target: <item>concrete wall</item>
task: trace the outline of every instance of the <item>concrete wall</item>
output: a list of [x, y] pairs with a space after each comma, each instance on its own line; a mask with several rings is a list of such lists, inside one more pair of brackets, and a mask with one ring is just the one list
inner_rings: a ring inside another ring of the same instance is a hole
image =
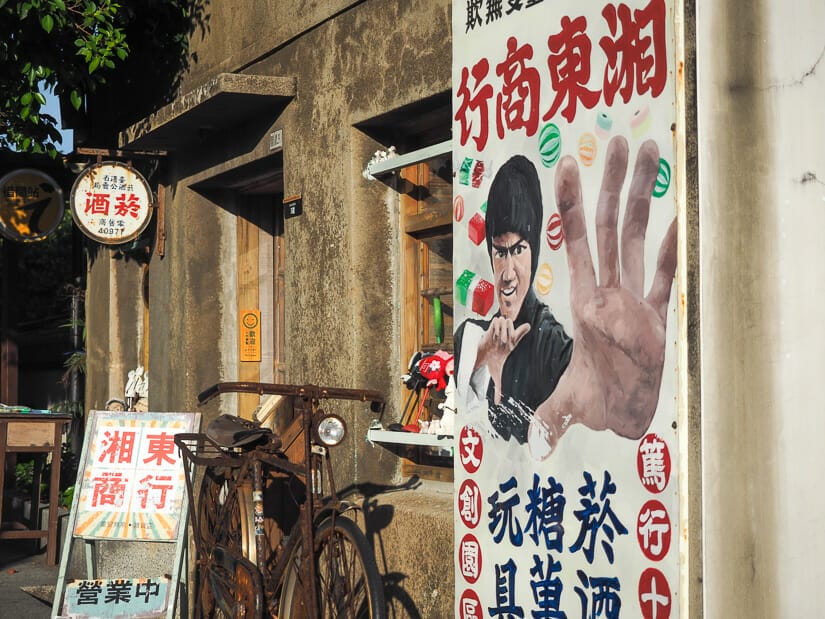
[[825, 4], [804, 0], [781, 3], [762, 1], [747, 3], [731, 1], [697, 3], [697, 62], [701, 315], [704, 565], [704, 612], [706, 617], [812, 617], [821, 615], [825, 602], [819, 558], [825, 550], [821, 472], [825, 467], [825, 452], [820, 444], [825, 433], [825, 397], [818, 387], [825, 364], [825, 330], [820, 312], [825, 296], [825, 258], [821, 236], [825, 223], [825, 126], [822, 103], [825, 98]]

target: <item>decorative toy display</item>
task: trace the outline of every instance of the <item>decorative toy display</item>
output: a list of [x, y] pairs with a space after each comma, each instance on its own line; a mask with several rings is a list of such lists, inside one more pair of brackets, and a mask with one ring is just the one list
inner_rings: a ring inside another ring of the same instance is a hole
[[[418, 433], [423, 432], [433, 434], [447, 434], [446, 428], [451, 435], [454, 424], [454, 396], [446, 397], [449, 389], [453, 392], [452, 377], [454, 369], [454, 358], [452, 354], [442, 350], [429, 354], [417, 352], [410, 359], [409, 372], [400, 378], [411, 392], [405, 405], [400, 424], [391, 424], [388, 429], [398, 431]], [[432, 392], [444, 392], [446, 400], [438, 406], [442, 413], [442, 419], [424, 419], [422, 416]], [[445, 421], [443, 415], [448, 416]]]

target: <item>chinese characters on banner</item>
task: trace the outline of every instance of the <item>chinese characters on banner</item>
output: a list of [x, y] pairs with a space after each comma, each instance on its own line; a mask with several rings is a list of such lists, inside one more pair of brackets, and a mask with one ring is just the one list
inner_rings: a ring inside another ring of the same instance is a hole
[[139, 172], [130, 166], [117, 162], [101, 162], [88, 167], [76, 179], [71, 192], [70, 204], [74, 221], [85, 235], [100, 243], [113, 245], [127, 242], [139, 237], [150, 221], [153, 202], [153, 195], [147, 182]]
[[677, 70], [672, 3], [665, 0], [596, 1], [526, 0], [499, 3], [464, 0], [453, 5], [453, 103], [455, 334], [456, 376], [455, 514], [456, 618], [674, 618], [679, 616], [679, 518], [676, 385], [676, 313], [673, 290], [676, 261], [674, 126], [676, 122]]
[[182, 502], [185, 495], [185, 480], [182, 462], [174, 442], [174, 434], [194, 431], [198, 418], [195, 413], [148, 413], [95, 411], [93, 418], [84, 466], [74, 536], [96, 539], [172, 541], [177, 538]]
[[78, 580], [67, 585], [62, 614], [80, 619], [88, 618], [132, 619], [142, 617], [154, 617], [164, 614], [168, 604], [170, 589], [170, 579], [166, 577], [149, 578]]

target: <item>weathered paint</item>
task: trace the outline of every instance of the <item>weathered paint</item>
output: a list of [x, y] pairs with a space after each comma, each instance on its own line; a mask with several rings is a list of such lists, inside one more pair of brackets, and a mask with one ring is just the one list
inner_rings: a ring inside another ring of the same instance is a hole
[[814, 617], [825, 607], [822, 573], [815, 560], [825, 549], [825, 537], [820, 518], [824, 505], [820, 479], [825, 462], [821, 441], [825, 427], [825, 399], [819, 387], [825, 357], [825, 334], [820, 311], [825, 294], [825, 268], [821, 236], [825, 219], [823, 184], [802, 182], [807, 171], [825, 169], [824, 130], [821, 101], [825, 98], [825, 74], [822, 70], [825, 9], [821, 2], [803, 1], [780, 5], [763, 1], [746, 4], [730, 1], [703, 4], [697, 11], [698, 140], [700, 225], [702, 432], [704, 555], [704, 612], [706, 617]]

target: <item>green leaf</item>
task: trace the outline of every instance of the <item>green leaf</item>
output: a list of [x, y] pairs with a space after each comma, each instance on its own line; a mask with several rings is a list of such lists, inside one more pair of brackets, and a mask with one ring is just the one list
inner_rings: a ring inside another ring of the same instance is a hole
[[89, 74], [91, 74], [99, 67], [100, 61], [100, 57], [94, 57], [89, 64]]
[[42, 27], [47, 33], [51, 33], [54, 25], [54, 21], [53, 17], [49, 14], [44, 14], [41, 18], [40, 22]]
[[46, 99], [45, 97], [42, 93], [38, 92], [34, 95], [37, 101], [42, 105], [46, 105]]
[[79, 110], [82, 103], [82, 99], [80, 95], [77, 90], [72, 90], [70, 94], [70, 101], [75, 110]]
[[30, 108], [29, 106], [25, 106], [21, 109], [20, 114], [21, 120], [26, 120], [28, 117], [30, 113]]
[[29, 106], [31, 102], [32, 98], [32, 93], [30, 92], [25, 92], [20, 98], [20, 103], [25, 106]]

